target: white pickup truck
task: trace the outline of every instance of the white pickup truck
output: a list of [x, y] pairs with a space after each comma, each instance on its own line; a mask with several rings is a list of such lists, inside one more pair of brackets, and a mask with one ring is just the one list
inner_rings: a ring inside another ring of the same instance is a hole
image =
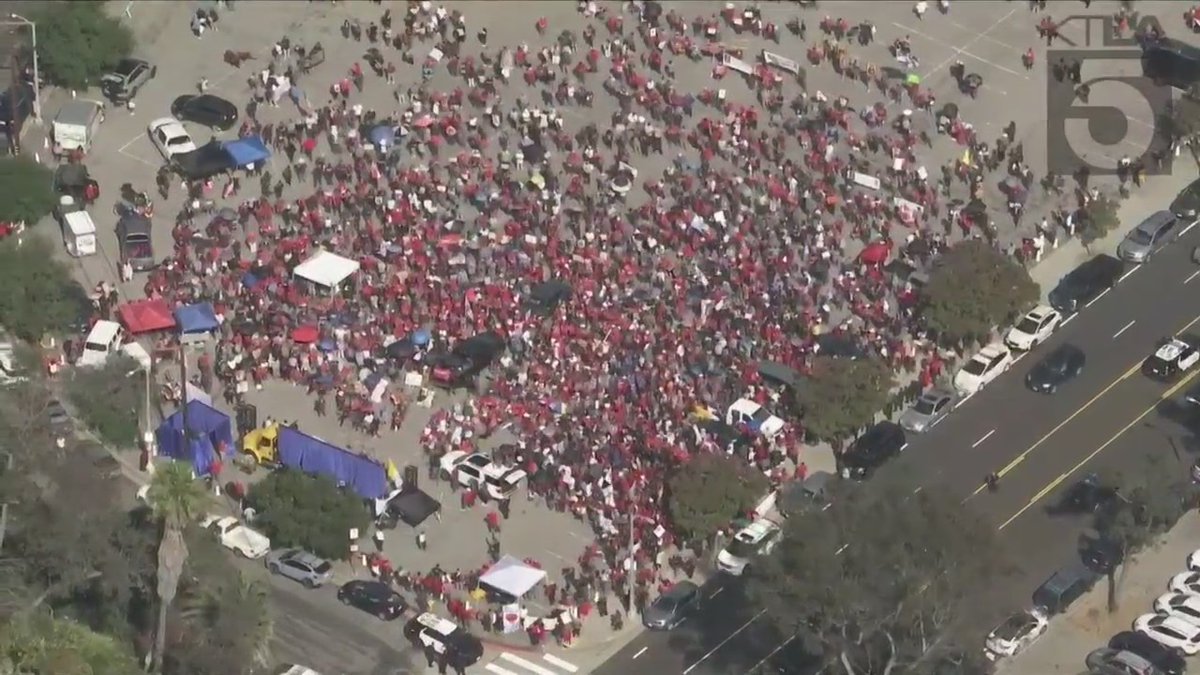
[[268, 537], [240, 523], [236, 518], [229, 516], [222, 516], [208, 515], [201, 521], [201, 526], [216, 533], [219, 541], [225, 548], [232, 550], [249, 559], [258, 559], [263, 557], [271, 550], [271, 544]]

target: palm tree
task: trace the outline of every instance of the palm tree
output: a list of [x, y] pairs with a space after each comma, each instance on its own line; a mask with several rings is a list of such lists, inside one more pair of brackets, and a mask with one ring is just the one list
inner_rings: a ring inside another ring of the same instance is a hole
[[157, 578], [157, 592], [160, 599], [159, 611], [153, 656], [153, 672], [161, 672], [165, 643], [168, 610], [176, 595], [179, 582], [188, 553], [183, 534], [187, 524], [194, 521], [203, 511], [209, 500], [209, 495], [201, 483], [196, 480], [191, 467], [186, 462], [171, 462], [159, 468], [152, 480], [146, 499], [163, 526], [158, 553]]
[[180, 618], [199, 629], [196, 633], [212, 635], [219, 632], [227, 636], [235, 636], [240, 644], [245, 646], [249, 658], [257, 667], [266, 668], [271, 665], [270, 648], [274, 635], [274, 624], [268, 610], [268, 587], [258, 580], [249, 580], [238, 572], [232, 579], [228, 578], [217, 584], [205, 584], [186, 589], [181, 599]]

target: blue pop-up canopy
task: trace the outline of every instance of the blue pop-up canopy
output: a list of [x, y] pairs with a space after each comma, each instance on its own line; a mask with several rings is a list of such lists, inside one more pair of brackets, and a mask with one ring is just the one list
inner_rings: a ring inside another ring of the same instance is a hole
[[266, 161], [272, 156], [270, 151], [260, 136], [249, 136], [237, 140], [224, 142], [223, 147], [236, 167], [244, 167]]
[[182, 306], [176, 309], [174, 313], [177, 325], [183, 334], [197, 334], [215, 331], [221, 327], [212, 304], [207, 302]]
[[155, 432], [160, 454], [177, 460], [191, 462], [196, 475], [208, 475], [218, 456], [217, 448], [223, 445], [226, 452], [235, 451], [231, 420], [227, 415], [200, 401], [192, 400], [186, 404], [188, 432], [184, 433], [183, 410], [177, 411], [165, 419]]

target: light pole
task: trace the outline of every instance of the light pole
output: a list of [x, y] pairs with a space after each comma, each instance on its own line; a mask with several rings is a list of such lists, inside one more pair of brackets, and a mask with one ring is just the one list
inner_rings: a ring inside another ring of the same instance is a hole
[[1158, 426], [1149, 422], [1143, 423], [1143, 427], [1154, 430], [1163, 436], [1167, 441], [1177, 461], [1182, 461], [1181, 454], [1177, 445], [1174, 437], [1165, 430]]
[[31, 31], [33, 80], [34, 97], [33, 106], [33, 114], [38, 123], [42, 123], [42, 115], [40, 93], [39, 60], [37, 48], [37, 42], [36, 23], [16, 13], [10, 13], [9, 17], [12, 21], [29, 26]]

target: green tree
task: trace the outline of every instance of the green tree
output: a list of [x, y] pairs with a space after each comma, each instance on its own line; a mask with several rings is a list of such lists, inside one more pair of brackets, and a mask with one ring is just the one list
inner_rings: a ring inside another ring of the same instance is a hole
[[984, 240], [967, 240], [957, 244], [944, 253], [932, 273], [923, 298], [922, 315], [929, 327], [940, 333], [945, 341], [959, 344], [968, 340], [984, 340], [995, 327], [1011, 320], [1034, 303], [1039, 295], [1039, 287], [1030, 277], [1028, 271], [1009, 256], [1003, 255]]
[[832, 441], [848, 438], [872, 422], [888, 401], [893, 382], [892, 373], [885, 363], [876, 358], [852, 359], [818, 356], [813, 367], [811, 377], [799, 391], [797, 399], [804, 416], [806, 429], [821, 439]]
[[[977, 637], [962, 625], [979, 601], [978, 590], [990, 588], [1008, 570], [995, 527], [961, 504], [961, 499], [938, 485], [916, 493], [898, 483], [874, 481], [841, 492], [826, 511], [807, 511], [787, 519], [779, 545], [749, 571], [748, 590], [752, 598], [763, 605], [781, 635], [803, 635], [830, 666], [837, 663], [846, 675], [876, 675], [937, 672], [938, 664], [977, 651]], [[949, 672], [973, 672], [973, 665]]]
[[9, 619], [0, 629], [0, 672], [16, 675], [127, 675], [140, 671], [139, 665], [130, 650], [111, 637], [93, 632], [84, 626], [69, 620], [52, 618], [48, 615], [37, 614], [30, 616], [20, 616]]
[[1117, 201], [1106, 195], [1103, 195], [1091, 201], [1084, 209], [1084, 218], [1079, 230], [1079, 235], [1086, 248], [1105, 237], [1120, 224], [1118, 213], [1119, 205]]
[[29, 239], [19, 246], [15, 239], [0, 242], [0, 322], [18, 337], [33, 342], [47, 334], [65, 332], [77, 315], [79, 308], [78, 299], [83, 293], [65, 265], [53, 257], [52, 244], [42, 239]]
[[245, 669], [247, 662], [264, 669], [270, 665], [270, 647], [274, 634], [274, 625], [269, 611], [267, 586], [261, 581], [247, 579], [238, 571], [218, 579], [211, 579], [202, 584], [191, 584], [180, 599], [180, 618], [187, 627], [189, 636], [202, 636], [197, 647], [206, 652], [222, 652], [230, 665], [220, 671], [232, 673]]
[[121, 355], [110, 357], [106, 364], [99, 368], [76, 368], [67, 382], [67, 389], [71, 403], [75, 406], [80, 420], [93, 430], [104, 442], [119, 448], [134, 446], [138, 443], [139, 429], [139, 412], [144, 406], [144, 373], [134, 359]]
[[1141, 461], [1131, 465], [1137, 468], [1129, 472], [1120, 472], [1102, 479], [1101, 484], [1116, 487], [1117, 497], [1110, 507], [1099, 509], [1094, 517], [1094, 527], [1097, 533], [1097, 538], [1115, 545], [1121, 563], [1109, 567], [1106, 574], [1108, 611], [1113, 613], [1119, 609], [1119, 592], [1126, 569], [1125, 562], [1136, 553], [1153, 544], [1178, 521], [1195, 500], [1195, 490], [1180, 462], [1170, 457], [1157, 453], [1147, 452]]
[[52, 189], [52, 171], [30, 157], [23, 156], [0, 157], [0, 221], [9, 222], [23, 222], [30, 226], [37, 224], [42, 218], [50, 214], [57, 202], [57, 196]]
[[70, 89], [84, 89], [98, 84], [102, 75], [131, 53], [133, 46], [133, 35], [129, 29], [104, 11], [103, 3], [93, 2], [47, 3], [40, 12], [31, 18], [37, 22], [39, 34], [38, 47], [40, 72], [50, 82]]
[[737, 458], [719, 454], [701, 454], [693, 457], [678, 468], [669, 479], [667, 495], [670, 517], [677, 528], [695, 541], [703, 541], [758, 502], [767, 492], [769, 485], [765, 476]]
[[348, 532], [352, 527], [364, 531], [372, 520], [364, 502], [353, 492], [340, 489], [328, 478], [285, 469], [271, 474], [250, 489], [247, 501], [258, 513], [256, 524], [278, 546], [304, 548], [319, 556], [331, 559], [346, 559], [350, 555]]
[[158, 551], [157, 580], [157, 591], [159, 599], [158, 617], [153, 655], [153, 672], [161, 672], [165, 649], [168, 611], [176, 595], [179, 583], [188, 554], [188, 550], [184, 537], [184, 530], [201, 515], [210, 501], [210, 496], [200, 482], [195, 480], [191, 466], [183, 462], [170, 462], [159, 467], [152, 480], [147, 498], [150, 505], [161, 524], [161, 538]]

